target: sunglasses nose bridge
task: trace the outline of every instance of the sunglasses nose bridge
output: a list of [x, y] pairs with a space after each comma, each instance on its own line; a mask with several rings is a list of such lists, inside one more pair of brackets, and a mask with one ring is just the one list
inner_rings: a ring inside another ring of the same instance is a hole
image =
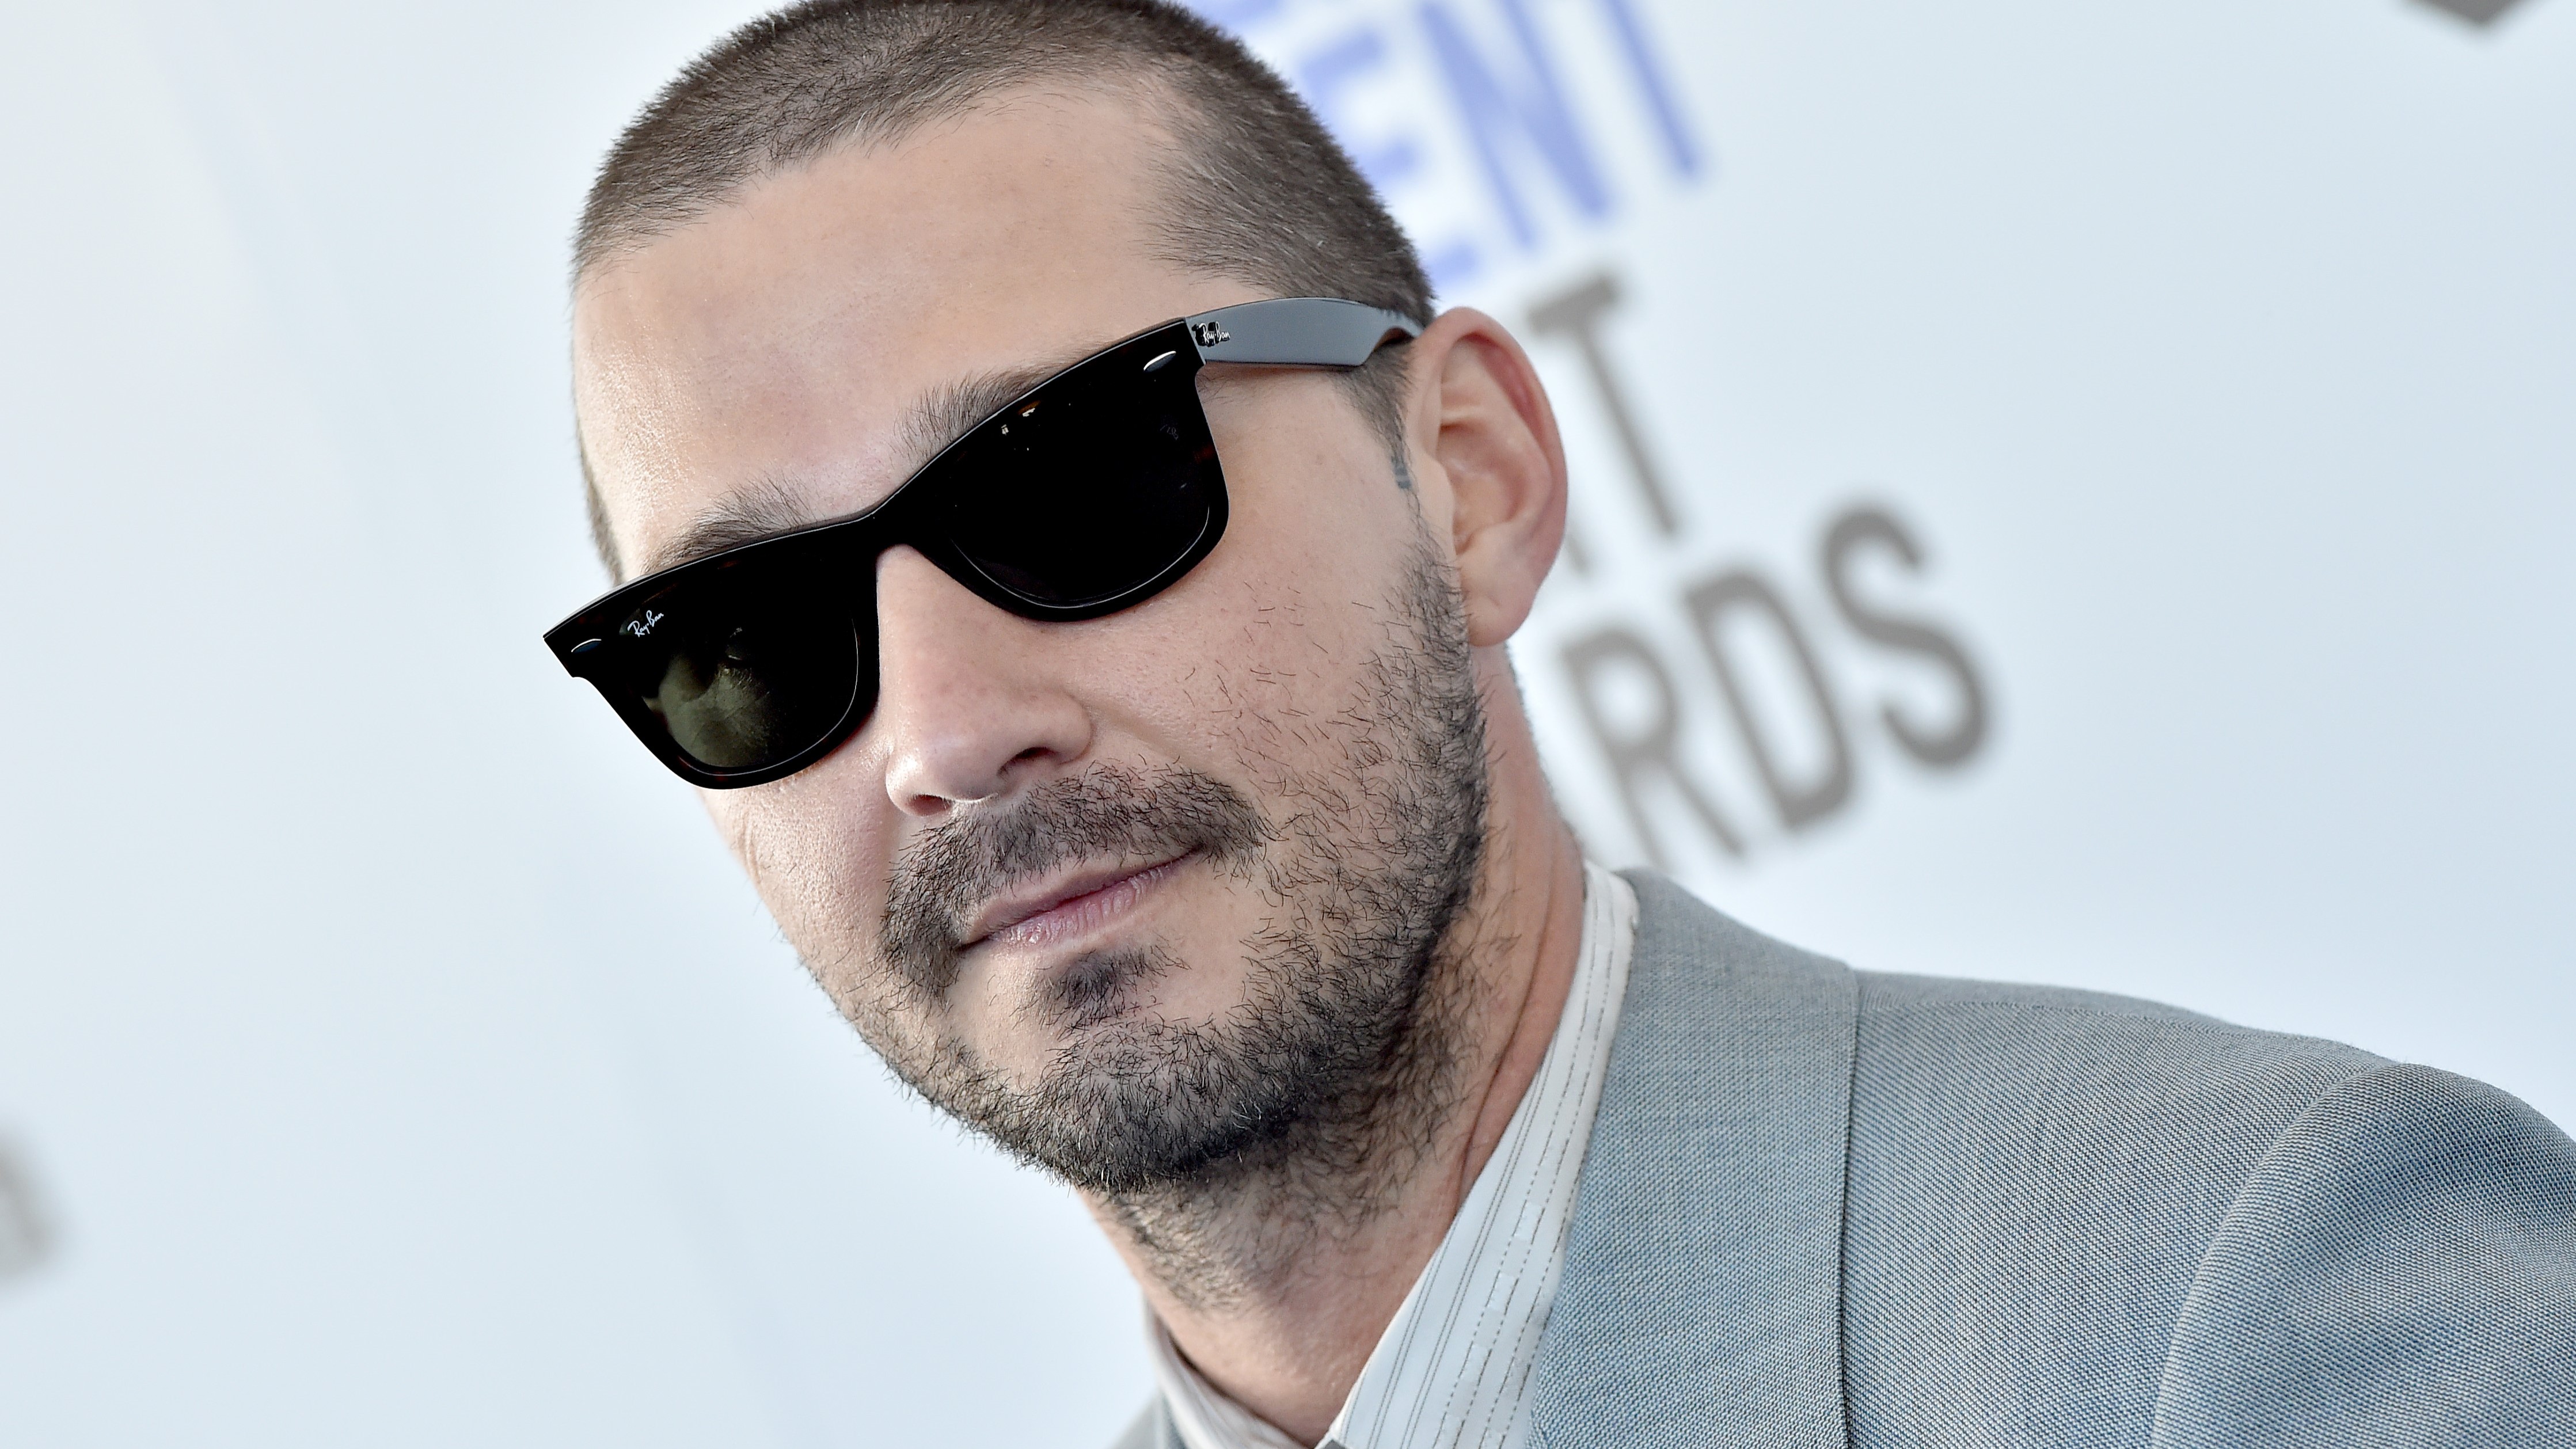
[[1093, 720], [1064, 665], [1063, 640], [1049, 636], [1047, 626], [994, 606], [917, 549], [901, 548], [879, 559], [877, 602], [878, 695], [866, 729], [885, 762], [885, 788], [895, 809], [925, 818], [1002, 792], [1031, 770], [1082, 758], [1090, 748]]
[[987, 586], [965, 559], [935, 541], [895, 540], [878, 549], [867, 562], [872, 618], [877, 637], [881, 679], [893, 655], [932, 657], [939, 650], [969, 650], [995, 643], [987, 632], [1013, 613], [985, 596]]

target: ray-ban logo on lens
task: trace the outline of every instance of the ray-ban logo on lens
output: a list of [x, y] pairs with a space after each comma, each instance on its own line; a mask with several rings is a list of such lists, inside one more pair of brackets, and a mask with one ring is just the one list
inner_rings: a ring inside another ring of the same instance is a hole
[[1192, 335], [1200, 347], [1213, 346], [1230, 340], [1230, 334], [1219, 325], [1211, 322], [1200, 322], [1191, 324]]
[[620, 628], [622, 632], [639, 639], [647, 637], [666, 616], [648, 609], [639, 618], [629, 621]]

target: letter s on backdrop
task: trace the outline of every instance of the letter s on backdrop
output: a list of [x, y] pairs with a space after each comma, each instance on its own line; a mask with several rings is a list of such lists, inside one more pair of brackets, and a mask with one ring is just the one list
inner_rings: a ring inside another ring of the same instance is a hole
[[1881, 716], [1900, 746], [1919, 763], [1936, 768], [1954, 768], [1973, 758], [1986, 737], [1989, 719], [1986, 695], [1977, 673], [1955, 638], [1929, 623], [1886, 611], [1856, 594], [1851, 576], [1855, 559], [1872, 544], [1886, 546], [1911, 570], [1921, 569], [1921, 548], [1891, 514], [1875, 505], [1861, 505], [1845, 511], [1829, 527], [1821, 548], [1821, 572], [1838, 611], [1856, 634], [1888, 648], [1930, 659], [1953, 679], [1958, 700], [1955, 718], [1944, 728], [1927, 728], [1909, 719], [1894, 703], [1882, 702]]

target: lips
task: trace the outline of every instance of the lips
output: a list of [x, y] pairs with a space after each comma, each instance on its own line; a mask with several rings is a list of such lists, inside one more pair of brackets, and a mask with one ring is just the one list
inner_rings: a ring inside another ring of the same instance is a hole
[[995, 898], [969, 925], [959, 947], [965, 951], [985, 946], [1039, 948], [1086, 934], [1132, 909], [1151, 888], [1174, 874], [1198, 852], [1192, 851], [1157, 861], [1101, 867], [1056, 875], [1031, 889]]

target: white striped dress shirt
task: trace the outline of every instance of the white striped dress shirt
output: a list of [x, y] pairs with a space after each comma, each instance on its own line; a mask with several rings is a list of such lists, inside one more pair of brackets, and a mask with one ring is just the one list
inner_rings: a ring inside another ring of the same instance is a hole
[[[1629, 970], [1637, 907], [1633, 889], [1618, 876], [1587, 862], [1584, 917], [1575, 976], [1561, 1017], [1540, 1068], [1449, 1229], [1382, 1336], [1319, 1449], [1520, 1449], [1527, 1437], [1530, 1372], [1558, 1286], [1581, 1166], [1596, 1115]], [[1153, 1363], [1165, 1403], [1186, 1449], [1305, 1449], [1211, 1385], [1182, 1358], [1165, 1329], [1148, 1314]]]

